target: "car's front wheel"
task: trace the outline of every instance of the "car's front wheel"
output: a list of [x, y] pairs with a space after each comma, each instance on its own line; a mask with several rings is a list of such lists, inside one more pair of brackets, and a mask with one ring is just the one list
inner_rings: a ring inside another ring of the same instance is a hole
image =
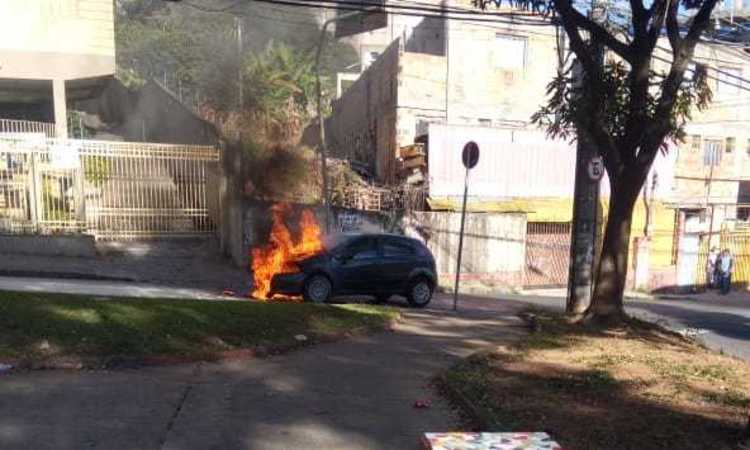
[[407, 295], [407, 299], [410, 305], [417, 307], [425, 307], [431, 300], [433, 292], [433, 285], [428, 279], [421, 277], [411, 282]]
[[332, 284], [326, 276], [318, 274], [310, 277], [305, 283], [303, 291], [303, 297], [306, 302], [319, 303], [325, 303], [330, 299], [332, 291]]

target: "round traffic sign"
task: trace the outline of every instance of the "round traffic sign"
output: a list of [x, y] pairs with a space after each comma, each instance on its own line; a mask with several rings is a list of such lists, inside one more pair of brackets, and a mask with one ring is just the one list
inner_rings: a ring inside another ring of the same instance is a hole
[[468, 169], [472, 169], [477, 165], [479, 158], [479, 147], [474, 141], [470, 141], [463, 146], [462, 157], [462, 161], [464, 166]]

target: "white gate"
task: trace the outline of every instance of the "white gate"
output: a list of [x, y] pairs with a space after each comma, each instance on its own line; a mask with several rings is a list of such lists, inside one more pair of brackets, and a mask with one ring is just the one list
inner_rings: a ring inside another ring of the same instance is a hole
[[700, 237], [698, 234], [685, 234], [680, 238], [680, 243], [678, 259], [677, 276], [677, 285], [682, 287], [693, 286], [697, 285], [697, 277], [698, 273], [697, 269], [699, 261]]
[[0, 233], [37, 233], [48, 234], [70, 232], [90, 233], [98, 239], [124, 239], [208, 234], [214, 231], [218, 209], [219, 151], [214, 147], [82, 140], [50, 139], [41, 135], [26, 134], [15, 136], [0, 136]]

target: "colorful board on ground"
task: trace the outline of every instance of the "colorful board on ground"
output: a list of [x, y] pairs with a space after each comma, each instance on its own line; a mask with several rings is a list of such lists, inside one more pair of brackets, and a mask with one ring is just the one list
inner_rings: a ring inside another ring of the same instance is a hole
[[451, 432], [447, 433], [425, 433], [423, 440], [425, 448], [429, 450], [563, 450], [561, 446], [552, 440], [548, 434], [543, 432], [521, 433], [474, 433]]

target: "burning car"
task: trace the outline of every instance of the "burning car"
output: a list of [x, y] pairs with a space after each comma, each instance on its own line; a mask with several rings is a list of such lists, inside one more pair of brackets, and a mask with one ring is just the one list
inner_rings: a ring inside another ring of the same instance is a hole
[[429, 249], [419, 241], [404, 236], [389, 234], [342, 234], [320, 246], [318, 250], [289, 263], [285, 269], [271, 276], [268, 296], [281, 295], [301, 296], [308, 302], [322, 303], [337, 295], [373, 295], [378, 302], [384, 302], [394, 295], [404, 295], [412, 306], [423, 307], [430, 302], [436, 282], [436, 271], [434, 258]]

